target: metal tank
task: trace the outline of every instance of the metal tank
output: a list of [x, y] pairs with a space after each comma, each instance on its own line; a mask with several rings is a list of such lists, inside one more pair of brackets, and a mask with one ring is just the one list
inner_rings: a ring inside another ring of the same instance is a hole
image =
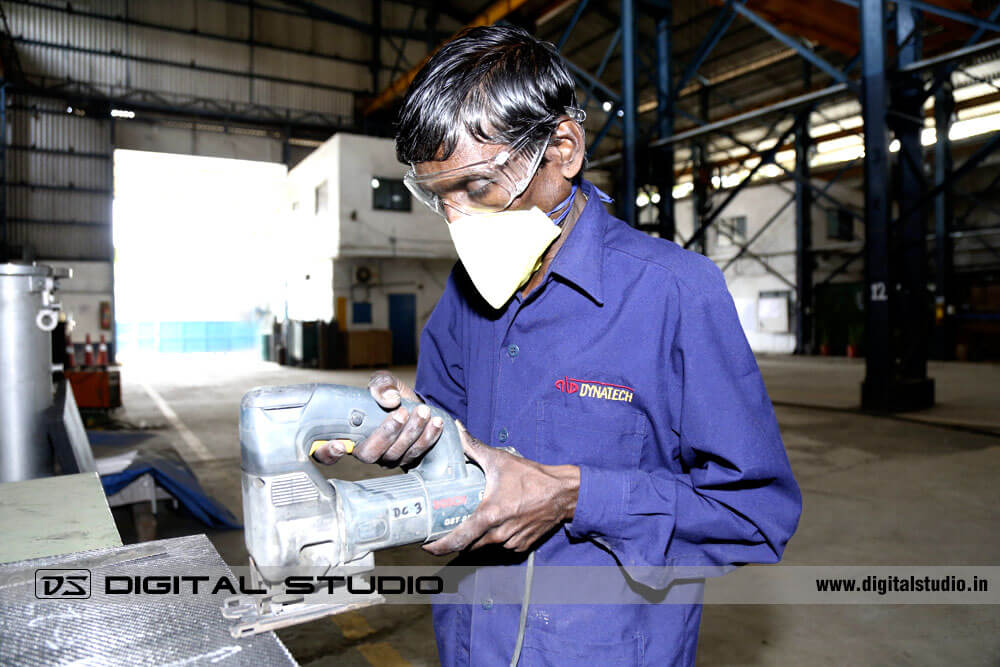
[[53, 402], [51, 331], [57, 326], [59, 306], [52, 297], [59, 278], [70, 277], [70, 271], [32, 263], [0, 263], [0, 482], [24, 480], [52, 474], [52, 450], [47, 438], [45, 411]]

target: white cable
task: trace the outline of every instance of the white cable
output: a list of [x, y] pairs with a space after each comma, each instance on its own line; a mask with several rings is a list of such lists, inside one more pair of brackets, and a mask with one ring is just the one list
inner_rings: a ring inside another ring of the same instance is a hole
[[533, 577], [534, 561], [534, 550], [529, 555], [527, 562], [525, 581], [525, 588], [522, 601], [517, 638], [514, 652], [510, 663], [510, 667], [517, 667], [524, 639], [527, 615], [530, 598]]

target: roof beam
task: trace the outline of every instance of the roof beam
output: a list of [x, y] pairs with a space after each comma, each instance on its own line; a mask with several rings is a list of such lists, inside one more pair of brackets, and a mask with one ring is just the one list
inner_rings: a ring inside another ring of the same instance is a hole
[[[836, 2], [808, 0], [757, 0], [752, 3], [753, 11], [786, 34], [799, 36], [849, 56], [855, 55], [859, 47], [857, 10]], [[712, 0], [712, 4], [723, 5], [725, 0]]]
[[[368, 115], [386, 106], [405, 91], [421, 69], [438, 49], [430, 52], [417, 64], [407, 72], [396, 79], [386, 88], [382, 91], [365, 107], [364, 114]], [[480, 26], [491, 25], [514, 12], [528, 2], [528, 0], [497, 0], [478, 15], [463, 28], [464, 29]], [[288, 2], [294, 2], [300, 0], [281, 0]], [[450, 39], [462, 31], [457, 31]]]

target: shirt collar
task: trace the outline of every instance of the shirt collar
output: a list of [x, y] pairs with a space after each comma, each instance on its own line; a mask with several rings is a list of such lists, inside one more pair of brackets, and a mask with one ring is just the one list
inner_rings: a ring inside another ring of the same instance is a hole
[[603, 245], [607, 214], [596, 187], [588, 181], [584, 180], [580, 189], [587, 197], [586, 205], [552, 263], [551, 272], [569, 282], [582, 291], [599, 305], [603, 305]]

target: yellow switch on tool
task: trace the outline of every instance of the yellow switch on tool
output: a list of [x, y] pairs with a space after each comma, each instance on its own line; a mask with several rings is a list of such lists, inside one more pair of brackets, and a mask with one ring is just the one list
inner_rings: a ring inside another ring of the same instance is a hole
[[[344, 450], [347, 454], [352, 454], [356, 443], [349, 439], [338, 439], [337, 441], [343, 446]], [[314, 440], [310, 448], [309, 456], [312, 457], [319, 448], [329, 443], [329, 440]]]

